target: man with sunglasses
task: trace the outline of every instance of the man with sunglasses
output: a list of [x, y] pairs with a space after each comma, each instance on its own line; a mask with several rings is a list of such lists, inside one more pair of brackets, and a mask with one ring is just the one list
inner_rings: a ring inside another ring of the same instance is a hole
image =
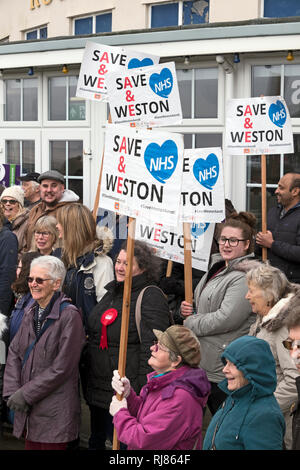
[[[291, 311], [287, 318], [286, 323], [289, 332], [289, 336], [283, 343], [284, 347], [289, 350], [291, 358], [292, 358], [299, 372], [299, 376], [296, 379], [296, 383], [298, 394], [298, 402], [294, 404], [292, 408], [293, 420], [293, 439], [292, 450], [300, 450], [300, 304], [298, 304]], [[298, 298], [298, 303], [300, 299]]]
[[37, 179], [37, 181], [40, 185], [40, 192], [41, 202], [33, 207], [30, 211], [27, 235], [27, 246], [29, 251], [33, 241], [35, 223], [43, 216], [48, 215], [55, 216], [58, 209], [66, 204], [79, 201], [79, 196], [71, 190], [65, 188], [65, 180], [63, 175], [58, 170], [50, 170], [41, 174]]

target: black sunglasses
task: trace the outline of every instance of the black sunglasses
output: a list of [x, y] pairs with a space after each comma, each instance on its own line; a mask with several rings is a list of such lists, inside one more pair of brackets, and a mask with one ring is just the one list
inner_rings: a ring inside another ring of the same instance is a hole
[[290, 351], [294, 349], [295, 346], [297, 346], [297, 349], [300, 349], [300, 340], [292, 340], [288, 339], [283, 341], [282, 342], [283, 346]]
[[48, 280], [52, 280], [51, 278], [47, 278], [45, 279], [38, 277], [35, 278], [33, 277], [28, 276], [27, 278], [27, 282], [30, 283], [34, 282], [34, 281], [38, 284], [40, 285], [44, 283], [44, 282]]
[[4, 206], [5, 204], [9, 203], [13, 205], [17, 204], [18, 202], [17, 200], [13, 200], [12, 198], [12, 200], [2, 199], [1, 202]]

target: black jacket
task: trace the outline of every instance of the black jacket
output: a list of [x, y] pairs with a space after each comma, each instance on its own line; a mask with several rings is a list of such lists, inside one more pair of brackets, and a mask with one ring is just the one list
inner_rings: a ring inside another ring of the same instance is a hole
[[296, 378], [296, 383], [298, 394], [298, 401], [295, 405], [295, 409], [293, 411], [293, 427], [292, 431], [293, 437], [293, 441], [292, 450], [300, 450], [300, 376]]
[[280, 217], [282, 209], [281, 205], [271, 208], [268, 213], [267, 222], [267, 229], [271, 231], [273, 236], [274, 241], [270, 249], [268, 249], [268, 259], [271, 265], [278, 268], [284, 272], [287, 277], [291, 282], [300, 283], [300, 203], [299, 203], [288, 211], [283, 217]]
[[16, 273], [18, 252], [18, 241], [16, 235], [12, 233], [8, 226], [4, 225], [0, 231], [0, 312], [8, 316], [12, 307], [13, 295], [11, 285], [14, 281], [16, 277]]
[[[113, 392], [111, 385], [113, 371], [118, 368], [120, 335], [124, 284], [113, 281], [106, 286], [108, 291], [101, 300], [94, 308], [88, 318], [88, 342], [85, 360], [87, 365], [87, 385], [85, 395], [88, 404], [102, 408], [108, 409], [112, 398]], [[137, 394], [146, 382], [146, 375], [153, 370], [148, 364], [148, 360], [151, 354], [150, 348], [156, 338], [152, 330], [154, 329], [165, 330], [169, 325], [169, 311], [166, 297], [156, 288], [149, 288], [144, 292], [141, 308], [141, 336], [142, 340], [140, 344], [135, 318], [135, 308], [138, 295], [145, 286], [155, 284], [148, 281], [145, 273], [132, 277], [132, 283], [128, 337], [126, 368], [126, 375]], [[107, 327], [107, 337], [108, 349], [100, 349], [100, 345], [102, 328], [100, 319], [103, 313], [109, 308], [115, 308], [118, 313], [116, 320]]]

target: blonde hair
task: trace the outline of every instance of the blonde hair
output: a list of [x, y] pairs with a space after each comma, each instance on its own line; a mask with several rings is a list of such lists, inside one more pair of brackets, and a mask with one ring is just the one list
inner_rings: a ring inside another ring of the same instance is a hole
[[[53, 237], [53, 241], [52, 248], [54, 249], [59, 247], [60, 243], [58, 237], [58, 233], [56, 228], [57, 222], [55, 218], [55, 217], [46, 215], [38, 219], [34, 227], [34, 232], [39, 231], [46, 231], [50, 232]], [[33, 237], [31, 249], [31, 251], [38, 251], [38, 249], [35, 241], [35, 237]]]
[[97, 239], [96, 230], [96, 222], [91, 212], [87, 207], [80, 203], [71, 203], [63, 206], [57, 211], [56, 215], [57, 221], [62, 227], [63, 234], [62, 259], [67, 267], [73, 266], [77, 267], [77, 258], [82, 255], [92, 251], [103, 242]]

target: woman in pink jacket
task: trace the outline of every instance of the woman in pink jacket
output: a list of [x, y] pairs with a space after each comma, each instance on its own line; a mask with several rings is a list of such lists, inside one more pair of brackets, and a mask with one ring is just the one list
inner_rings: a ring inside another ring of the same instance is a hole
[[127, 445], [128, 450], [178, 450], [201, 449], [202, 445], [202, 428], [203, 408], [205, 407], [210, 390], [210, 386], [205, 371], [198, 366], [200, 361], [200, 344], [192, 332], [187, 328], [181, 325], [173, 325], [164, 332], [157, 330], [152, 330], [159, 341], [151, 347], [151, 356], [148, 363], [155, 370], [147, 376], [147, 384], [143, 387], [139, 396], [135, 393], [126, 377], [120, 379], [118, 371], [114, 371], [112, 386], [117, 393], [123, 396], [121, 400], [114, 396], [110, 406], [110, 411], [119, 441]]

